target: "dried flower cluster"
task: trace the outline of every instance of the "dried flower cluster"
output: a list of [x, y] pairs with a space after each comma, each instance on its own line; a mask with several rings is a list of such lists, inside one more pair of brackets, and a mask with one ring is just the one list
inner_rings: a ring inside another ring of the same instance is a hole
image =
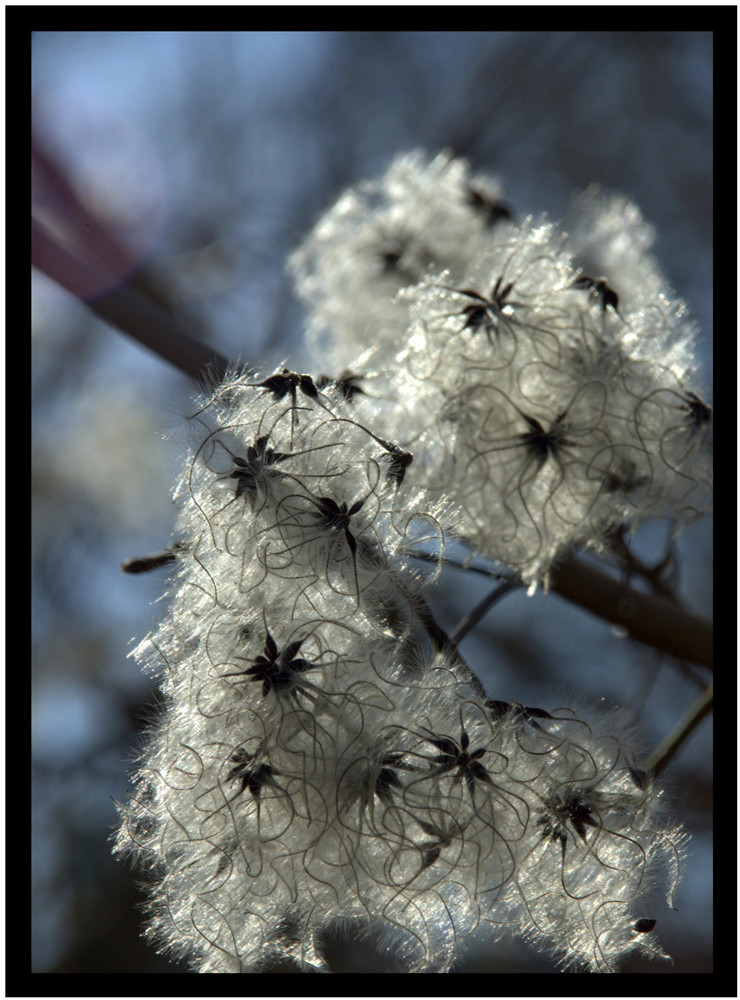
[[671, 891], [677, 880], [683, 836], [659, 818], [660, 795], [635, 765], [633, 743], [616, 720], [582, 721], [569, 711], [549, 712], [489, 700], [461, 661], [437, 639], [407, 557], [417, 543], [440, 540], [444, 509], [414, 485], [412, 456], [360, 425], [338, 385], [319, 390], [311, 378], [281, 371], [262, 379], [242, 375], [227, 379], [193, 419], [197, 440], [178, 490], [180, 544], [168, 615], [136, 653], [159, 677], [166, 708], [146, 747], [118, 839], [118, 850], [135, 856], [152, 871], [150, 937], [204, 972], [258, 971], [279, 954], [322, 969], [321, 932], [338, 921], [398, 937], [398, 957], [410, 971], [447, 971], [459, 941], [479, 925], [522, 931], [573, 962], [606, 972], [630, 949], [661, 955], [653, 934], [639, 927], [632, 906], [667, 859]]
[[[500, 701], [488, 695], [431, 619], [411, 556], [420, 545], [442, 558], [445, 535], [453, 531], [533, 584], [545, 579], [556, 556], [577, 542], [597, 546], [616, 524], [665, 513], [681, 521], [708, 507], [710, 411], [691, 380], [690, 328], [648, 257], [644, 223], [587, 197], [578, 251], [620, 264], [620, 288], [583, 272], [550, 222], [514, 223], [495, 182], [472, 175], [464, 162], [414, 154], [397, 159], [382, 181], [346, 193], [291, 262], [300, 292], [313, 307], [313, 343], [341, 376], [321, 379], [283, 369], [270, 374], [235, 372], [200, 401], [184, 473], [176, 488], [178, 545], [166, 616], [135, 654], [159, 678], [164, 706], [144, 748], [115, 848], [150, 869], [150, 939], [200, 972], [259, 972], [280, 956], [322, 971], [322, 934], [345, 924], [387, 941], [404, 971], [446, 971], [473, 930], [520, 933], [574, 969], [610, 973], [629, 951], [664, 957], [641, 901], [659, 881], [667, 885], [669, 904], [679, 877], [686, 835], [663, 817], [662, 792], [640, 767], [637, 740], [618, 713], [539, 709]], [[623, 244], [632, 231], [643, 237], [627, 251]]]
[[528, 584], [546, 583], [554, 559], [577, 544], [600, 550], [615, 527], [650, 517], [669, 517], [677, 528], [711, 508], [711, 410], [697, 386], [692, 346], [696, 331], [648, 252], [654, 236], [634, 205], [625, 199], [589, 190], [575, 205], [571, 239], [548, 220], [514, 222], [494, 182], [470, 175], [464, 162], [441, 155], [429, 162], [417, 152], [398, 159], [380, 182], [347, 192], [319, 224], [290, 262], [298, 291], [310, 308], [313, 343], [326, 365], [363, 373], [366, 392], [384, 400], [372, 412], [386, 433], [418, 453], [427, 484], [462, 507], [462, 518], [454, 527], [473, 548], [513, 569]]

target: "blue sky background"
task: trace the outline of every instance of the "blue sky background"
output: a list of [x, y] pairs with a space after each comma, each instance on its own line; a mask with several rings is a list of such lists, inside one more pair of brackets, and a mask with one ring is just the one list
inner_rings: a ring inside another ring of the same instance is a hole
[[[34, 124], [85, 202], [130, 232], [139, 252], [137, 264], [165, 290], [169, 303], [224, 355], [268, 367], [290, 357], [297, 371], [313, 368], [301, 341], [302, 315], [284, 276], [285, 257], [344, 187], [383, 171], [396, 152], [420, 146], [433, 152], [448, 145], [500, 179], [516, 212], [563, 216], [572, 197], [593, 181], [631, 195], [657, 230], [656, 256], [701, 327], [697, 358], [710, 399], [712, 346], [712, 34], [702, 32], [37, 32], [33, 40]], [[132, 874], [110, 858], [107, 837], [116, 817], [112, 800], [125, 796], [127, 770], [150, 685], [126, 654], [157, 618], [161, 577], [121, 575], [121, 560], [166, 545], [173, 524], [169, 493], [178, 463], [180, 414], [187, 411], [191, 386], [161, 360], [92, 317], [87, 309], [38, 272], [33, 273], [34, 425], [34, 547], [33, 856], [34, 972], [184, 971], [155, 957], [138, 939]], [[639, 713], [652, 744], [670, 730], [698, 693], [690, 677], [556, 598], [514, 594], [468, 639], [463, 651], [496, 697], [537, 705], [565, 703], [574, 695], [617, 702]], [[680, 754], [671, 777], [676, 811], [694, 835], [692, 857], [675, 914], [658, 907], [660, 937], [677, 964], [640, 966], [631, 971], [705, 972], [711, 969], [711, 725], [708, 720]], [[697, 611], [711, 615], [711, 536], [709, 523], [693, 527], [680, 542], [681, 596]], [[497, 971], [554, 971], [545, 958], [518, 945], [472, 956], [463, 972], [496, 966]], [[438, 617], [449, 627], [485, 592], [485, 585], [453, 573], [439, 600]], [[648, 552], [661, 548], [661, 531], [646, 531], [640, 542]]]

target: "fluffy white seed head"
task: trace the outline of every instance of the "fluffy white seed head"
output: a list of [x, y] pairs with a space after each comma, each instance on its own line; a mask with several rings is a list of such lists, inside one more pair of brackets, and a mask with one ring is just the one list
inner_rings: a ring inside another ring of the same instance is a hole
[[[575, 206], [570, 235], [546, 220], [485, 224], [473, 213], [466, 163], [445, 158], [428, 161], [417, 152], [396, 161], [378, 184], [356, 189], [331, 210], [297, 256], [298, 289], [312, 310], [313, 320], [343, 345], [342, 364], [366, 376], [373, 417], [414, 453], [428, 487], [454, 499], [463, 513], [455, 525], [447, 525], [478, 551], [509, 566], [531, 585], [546, 581], [554, 560], [577, 545], [600, 550], [617, 527], [634, 526], [646, 517], [669, 517], [677, 527], [707, 512], [712, 502], [711, 407], [705, 402], [694, 376], [694, 327], [649, 253], [654, 233], [628, 198], [590, 190]], [[425, 241], [427, 267], [393, 268], [391, 286], [366, 266], [367, 254], [354, 241], [370, 239], [391, 203], [405, 205], [415, 222], [414, 247]], [[341, 258], [356, 284], [337, 279], [325, 253]]]
[[311, 309], [308, 339], [330, 368], [339, 372], [370, 346], [381, 354], [394, 350], [403, 339], [408, 325], [408, 309], [396, 296], [403, 287], [417, 283], [431, 268], [452, 267], [461, 274], [472, 256], [487, 246], [486, 234], [497, 217], [495, 211], [500, 204], [500, 189], [496, 182], [472, 175], [466, 162], [443, 152], [432, 159], [419, 150], [397, 157], [378, 182], [366, 182], [346, 191], [322, 218], [299, 250], [292, 255], [289, 266], [298, 295]]
[[399, 452], [359, 421], [341, 392], [282, 369], [268, 376], [232, 375], [206, 399], [191, 420], [192, 447], [177, 489], [179, 546], [168, 611], [158, 629], [135, 650], [139, 661], [159, 675], [164, 707], [141, 756], [115, 848], [150, 869], [148, 936], [162, 949], [189, 960], [199, 972], [257, 972], [279, 957], [323, 970], [322, 933], [347, 923], [392, 943], [405, 970], [446, 972], [475, 928], [513, 929], [596, 971], [609, 971], [631, 949], [660, 953], [652, 935], [633, 931], [654, 863], [669, 854], [679, 859], [681, 834], [661, 826], [658, 793], [634, 765], [634, 747], [618, 725], [486, 700], [464, 663], [430, 630], [419, 581], [406, 562], [412, 545], [435, 540], [444, 511], [416, 484], [414, 463], [393, 464]]
[[637, 765], [640, 747], [616, 713], [528, 708], [487, 698], [473, 675], [432, 624], [411, 556], [420, 547], [441, 557], [446, 533], [456, 535], [534, 585], [545, 581], [555, 559], [576, 545], [602, 547], [614, 529], [653, 516], [670, 516], [679, 526], [711, 505], [711, 410], [693, 380], [692, 327], [649, 256], [652, 234], [633, 205], [614, 196], [584, 199], [570, 239], [547, 219], [512, 222], [495, 181], [474, 175], [465, 161], [415, 152], [396, 159], [382, 179], [346, 191], [291, 260], [298, 291], [311, 310], [312, 340], [333, 383], [280, 368], [271, 373], [233, 372], [201, 400], [189, 422], [190, 446], [176, 489], [178, 546], [163, 622], [134, 652], [159, 679], [163, 706], [142, 753], [115, 847], [150, 870], [148, 937], [201, 972], [258, 972], [279, 957], [323, 971], [322, 934], [347, 924], [394, 947], [403, 968], [415, 972], [448, 971], [472, 931], [518, 932], [575, 969], [611, 973], [631, 951], [664, 958], [646, 909], [653, 886], [667, 882], [669, 903], [681, 871], [686, 835], [664, 819], [661, 791]]

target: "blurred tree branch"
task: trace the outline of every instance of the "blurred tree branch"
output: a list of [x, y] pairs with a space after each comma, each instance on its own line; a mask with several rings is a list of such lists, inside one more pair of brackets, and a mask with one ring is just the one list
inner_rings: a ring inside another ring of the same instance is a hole
[[193, 379], [222, 378], [228, 365], [227, 360], [197, 339], [168, 309], [166, 299], [157, 293], [156, 286], [136, 263], [135, 255], [117, 238], [105, 220], [82, 204], [61, 165], [34, 139], [32, 143], [32, 172], [34, 187], [32, 210], [32, 265], [83, 302], [100, 318], [138, 341]]
[[[126, 285], [118, 285], [93, 300], [85, 300], [89, 309], [106, 322], [135, 339], [191, 378], [202, 381], [206, 378], [214, 378], [220, 382], [229, 364], [218, 352], [192, 337], [179, 322], [144, 295]], [[105, 276], [102, 271], [56, 242], [52, 234], [37, 220], [32, 221], [32, 264], [74, 295], [78, 282]]]

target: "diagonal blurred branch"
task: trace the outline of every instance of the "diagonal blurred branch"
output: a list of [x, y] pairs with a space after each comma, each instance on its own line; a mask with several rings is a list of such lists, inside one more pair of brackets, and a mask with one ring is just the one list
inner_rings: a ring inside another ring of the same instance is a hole
[[[221, 379], [227, 370], [228, 361], [216, 351], [192, 337], [174, 318], [146, 297], [124, 283], [111, 288], [93, 300], [86, 300], [86, 305], [103, 320], [135, 339], [191, 378], [201, 381], [205, 378]], [[102, 270], [61, 245], [40, 221], [32, 220], [32, 264], [74, 295], [79, 284], [104, 280], [105, 274]]]
[[32, 211], [32, 265], [87, 305], [94, 313], [113, 326], [137, 340], [192, 378], [222, 378], [228, 366], [227, 360], [195, 338], [167, 308], [148, 281], [134, 252], [123, 243], [104, 218], [83, 204], [63, 168], [36, 137], [32, 137], [33, 206]]

